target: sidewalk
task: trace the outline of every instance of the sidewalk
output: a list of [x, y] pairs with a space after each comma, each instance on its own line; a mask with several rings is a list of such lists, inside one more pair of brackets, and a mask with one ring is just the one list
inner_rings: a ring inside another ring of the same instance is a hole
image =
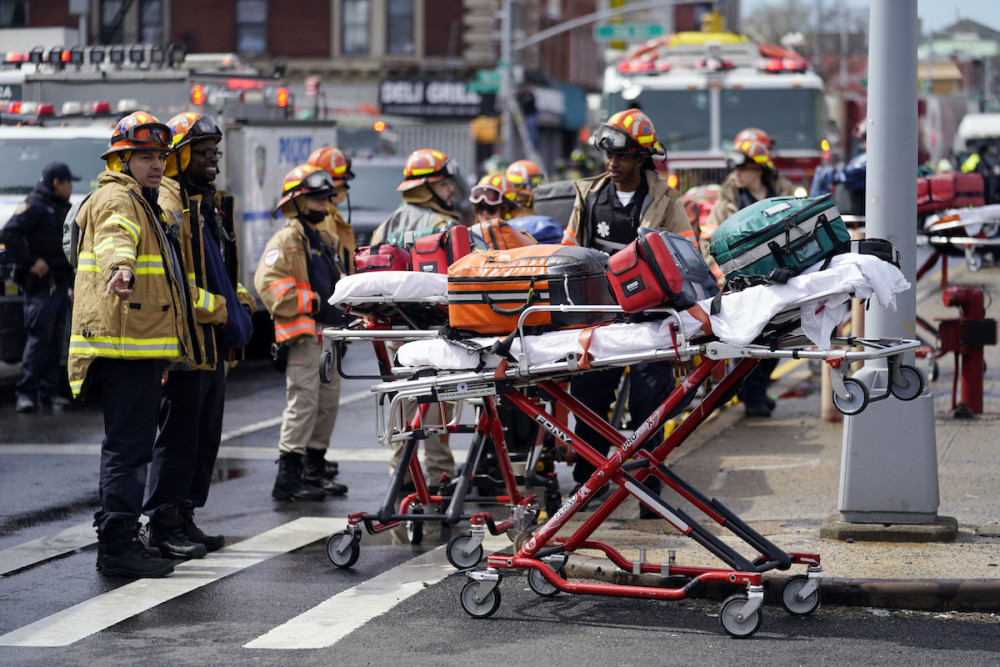
[[[813, 376], [806, 363], [800, 363], [775, 382], [771, 392], [782, 396], [771, 419], [745, 419], [741, 405], [729, 408], [696, 431], [667, 461], [675, 472], [705, 494], [717, 498], [755, 529], [786, 551], [820, 553], [824, 574], [821, 595], [822, 603], [939, 611], [1000, 611], [1000, 495], [997, 484], [1000, 462], [1000, 346], [985, 347], [987, 372], [984, 382], [984, 413], [972, 420], [956, 420], [950, 411], [954, 362], [951, 355], [938, 359], [940, 377], [929, 386], [934, 395], [939, 495], [938, 516], [955, 518], [959, 532], [953, 542], [891, 541], [901, 537], [877, 525], [857, 524], [867, 532], [852, 540], [821, 538], [823, 521], [837, 519], [843, 425], [820, 420], [819, 376]], [[716, 567], [722, 562], [660, 520], [636, 520], [638, 503], [630, 499], [595, 533], [634, 560], [645, 547], [647, 562], [666, 563], [672, 549], [679, 564]], [[998, 306], [990, 304], [989, 294], [1000, 294], [1000, 268], [989, 267], [972, 274], [961, 260], [949, 258], [949, 284], [984, 285], [987, 293], [987, 317], [1000, 318]], [[958, 309], [943, 306], [939, 277], [929, 276], [918, 288], [917, 312], [926, 320], [958, 317]], [[592, 558], [582, 551], [569, 560], [568, 575], [618, 581], [634, 581], [632, 573], [614, 572], [605, 558]], [[769, 599], [774, 599], [785, 577], [806, 571], [802, 566], [764, 576]], [[715, 532], [745, 555], [754, 557], [747, 545], [720, 528]], [[646, 585], [664, 584], [662, 576], [642, 575]], [[666, 502], [678, 506], [677, 495], [664, 491]], [[699, 522], [704, 516], [692, 508], [689, 513]]]

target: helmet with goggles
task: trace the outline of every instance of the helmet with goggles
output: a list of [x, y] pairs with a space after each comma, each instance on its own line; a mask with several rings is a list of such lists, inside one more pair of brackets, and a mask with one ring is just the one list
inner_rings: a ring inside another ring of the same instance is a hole
[[172, 117], [167, 123], [172, 133], [172, 148], [176, 150], [203, 139], [212, 139], [217, 145], [222, 139], [222, 132], [215, 120], [212, 116], [199, 114], [195, 112], [183, 112]]
[[274, 210], [275, 217], [285, 204], [300, 196], [305, 196], [315, 198], [328, 198], [334, 194], [336, 188], [331, 177], [328, 172], [321, 168], [313, 165], [299, 165], [290, 171], [285, 177], [282, 189], [282, 195]]
[[594, 136], [594, 144], [599, 150], [614, 152], [634, 152], [650, 156], [666, 154], [664, 148], [657, 139], [655, 130], [649, 117], [637, 109], [628, 109], [614, 114], [606, 122], [601, 124]]
[[307, 160], [307, 164], [319, 167], [327, 171], [331, 176], [336, 187], [344, 185], [347, 181], [356, 177], [351, 170], [351, 159], [336, 147], [325, 146], [312, 152]]
[[760, 142], [746, 140], [738, 146], [728, 151], [726, 155], [727, 161], [727, 165], [732, 169], [743, 167], [754, 167], [774, 171], [775, 167], [767, 146]]
[[519, 206], [516, 200], [517, 191], [513, 183], [505, 175], [497, 173], [484, 176], [471, 190], [469, 199], [474, 205], [499, 206], [503, 205], [509, 208], [515, 208]]
[[520, 193], [524, 194], [528, 194], [545, 180], [544, 175], [541, 169], [535, 162], [525, 159], [514, 161], [507, 169], [504, 175], [513, 183]]
[[111, 138], [109, 148], [101, 155], [101, 159], [107, 159], [117, 153], [139, 150], [146, 151], [169, 152], [171, 148], [171, 131], [169, 127], [161, 122], [153, 115], [143, 111], [136, 111], [122, 118], [118, 123]]
[[397, 187], [397, 191], [407, 191], [422, 185], [442, 180], [454, 176], [453, 166], [447, 155], [434, 149], [419, 149], [410, 154], [404, 166], [404, 179]]

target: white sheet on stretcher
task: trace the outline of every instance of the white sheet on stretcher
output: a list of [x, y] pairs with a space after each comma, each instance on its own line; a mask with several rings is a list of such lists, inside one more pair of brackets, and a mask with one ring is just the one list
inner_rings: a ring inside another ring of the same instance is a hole
[[[783, 285], [758, 286], [722, 295], [720, 312], [710, 316], [713, 332], [722, 342], [743, 346], [753, 341], [778, 312], [799, 306], [803, 333], [822, 350], [830, 348], [830, 333], [843, 317], [840, 306], [850, 298], [852, 291], [859, 299], [875, 296], [881, 306], [895, 310], [895, 295], [911, 287], [897, 267], [869, 255], [843, 254], [835, 257], [827, 269], [820, 270], [818, 264]], [[481, 350], [492, 345], [498, 337], [472, 338], [464, 344], [440, 339], [414, 341], [402, 345], [397, 354], [396, 364], [406, 367], [432, 367], [444, 370], [475, 369], [481, 364], [490, 369], [500, 363], [500, 357]], [[671, 348], [670, 318], [654, 322], [605, 325], [594, 329], [588, 351], [594, 359]], [[583, 355], [579, 329], [550, 332], [525, 338], [527, 357], [532, 365], [561, 361], [571, 354]], [[689, 340], [701, 333], [701, 322], [686, 312], [681, 312], [681, 323]], [[510, 348], [513, 358], [521, 357], [520, 339]], [[712, 298], [697, 304], [707, 313], [711, 312]]]
[[[942, 234], [949, 230], [953, 233], [960, 231], [965, 235], [975, 236], [982, 232], [987, 236], [995, 236], [1000, 219], [1000, 204], [993, 204], [976, 207], [948, 209], [929, 216], [924, 223], [924, 231], [930, 234], [937, 232], [938, 223], [941, 222]], [[957, 223], [961, 225], [961, 229], [953, 229], [950, 223]]]
[[334, 294], [329, 298], [330, 303], [342, 309], [346, 306], [371, 302], [375, 297], [381, 302], [404, 302], [410, 300], [429, 300], [442, 304], [447, 304], [447, 276], [443, 274], [406, 271], [374, 271], [342, 277], [336, 284]]

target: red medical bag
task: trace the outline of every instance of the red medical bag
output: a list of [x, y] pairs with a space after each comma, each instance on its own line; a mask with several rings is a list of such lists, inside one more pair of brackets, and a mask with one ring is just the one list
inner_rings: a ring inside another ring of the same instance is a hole
[[917, 193], [918, 213], [924, 213], [954, 208], [985, 205], [984, 192], [984, 184], [981, 175], [974, 173], [964, 173], [950, 172], [930, 176], [926, 178], [918, 178], [917, 185]]
[[443, 231], [416, 239], [410, 249], [411, 264], [414, 271], [446, 274], [448, 267], [457, 260], [471, 252], [471, 242], [468, 228], [461, 226], [456, 226]]
[[370, 271], [398, 271], [410, 269], [410, 253], [396, 245], [385, 243], [369, 246], [364, 246], [357, 249], [355, 253], [355, 267], [356, 273], [362, 273]]
[[668, 232], [648, 232], [640, 235], [636, 240], [610, 257], [607, 273], [608, 280], [620, 306], [627, 312], [637, 312], [656, 307], [668, 307], [681, 310], [691, 307], [698, 301], [718, 293], [717, 281], [699, 251], [689, 239], [679, 234]]

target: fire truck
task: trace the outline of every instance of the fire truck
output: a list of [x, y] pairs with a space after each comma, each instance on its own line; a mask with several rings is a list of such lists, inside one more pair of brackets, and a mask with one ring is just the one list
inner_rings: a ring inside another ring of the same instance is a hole
[[604, 71], [602, 118], [629, 107], [638, 107], [650, 117], [667, 152], [666, 166], [668, 182], [682, 191], [694, 186], [721, 182], [726, 173], [725, 153], [741, 128], [758, 127], [774, 138], [774, 159], [779, 171], [797, 185], [808, 188], [814, 171], [822, 160], [826, 110], [823, 81], [800, 55], [781, 47], [752, 41], [745, 36], [729, 32], [681, 32], [648, 41], [632, 50]]

